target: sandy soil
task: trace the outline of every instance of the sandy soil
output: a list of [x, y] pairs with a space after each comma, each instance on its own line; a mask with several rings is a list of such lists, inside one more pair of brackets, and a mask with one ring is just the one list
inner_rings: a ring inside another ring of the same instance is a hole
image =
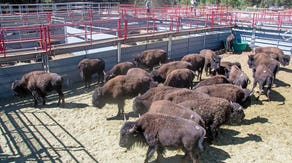
[[[55, 94], [48, 96], [48, 106], [37, 108], [32, 107], [33, 103], [30, 98], [22, 99], [17, 98], [5, 99], [1, 99], [0, 104], [0, 162], [22, 162], [26, 161], [31, 162], [41, 161], [50, 162], [90, 162], [113, 163], [143, 162], [147, 148], [138, 146], [128, 151], [119, 147], [118, 143], [119, 139], [119, 129], [123, 123], [123, 119], [106, 120], [106, 118], [117, 115], [117, 105], [106, 105], [103, 109], [98, 109], [91, 106], [91, 96], [93, 88], [87, 90], [80, 83], [75, 85], [72, 89], [65, 91], [66, 100], [66, 104], [65, 108], [60, 108], [56, 105], [57, 99]], [[262, 95], [259, 101], [252, 97], [252, 105], [245, 110], [246, 117], [243, 123], [237, 126], [222, 126], [218, 137], [212, 146], [206, 145], [206, 150], [202, 154], [200, 162], [261, 162], [265, 163], [270, 162], [287, 162], [292, 160], [292, 99], [292, 90], [288, 83], [292, 83], [292, 65], [287, 67], [282, 68], [277, 77], [276, 83], [277, 87], [273, 87], [271, 102], [266, 101], [266, 97]], [[244, 71], [251, 77], [251, 71], [247, 66], [247, 53], [239, 55], [224, 55], [223, 60], [234, 61], [239, 61], [243, 66]], [[162, 162], [169, 163], [180, 162], [180, 157], [184, 154], [180, 151], [167, 151], [166, 155]], [[126, 102], [125, 112], [129, 114], [131, 120], [136, 119], [131, 112], [132, 108], [132, 98]]]

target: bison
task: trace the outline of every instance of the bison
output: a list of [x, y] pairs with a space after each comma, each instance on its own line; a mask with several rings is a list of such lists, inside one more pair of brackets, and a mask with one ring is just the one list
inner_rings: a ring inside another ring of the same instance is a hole
[[216, 70], [215, 71], [220, 67], [220, 63], [221, 59], [218, 55], [216, 55], [214, 51], [208, 49], [204, 49], [200, 51], [200, 55], [204, 56], [205, 58], [205, 65], [204, 63], [206, 75], [207, 76], [212, 73], [211, 70], [212, 69]]
[[204, 70], [205, 61], [205, 57], [198, 54], [187, 54], [189, 55], [185, 55], [181, 60], [181, 61], [185, 61], [191, 63], [192, 65], [192, 69], [195, 73], [197, 71], [198, 73], [197, 80], [201, 81], [202, 74], [203, 68]]
[[222, 75], [217, 75], [215, 76], [214, 76], [210, 78], [204, 79], [206, 80], [201, 81], [194, 87], [195, 89], [202, 86], [217, 84], [230, 83], [228, 79], [227, 80], [226, 76]]
[[97, 74], [98, 76], [98, 83], [100, 83], [104, 82], [104, 76], [105, 64], [104, 60], [100, 58], [95, 59], [91, 59], [88, 58], [81, 60], [78, 65], [78, 70], [79, 68], [81, 78], [83, 79], [85, 83], [85, 88], [90, 87], [91, 79], [91, 78], [93, 74]]
[[157, 100], [159, 101], [154, 101], [151, 105], [148, 111], [148, 113], [152, 113], [163, 114], [176, 117], [180, 117], [186, 119], [191, 120], [195, 122], [203, 127], [205, 127], [205, 124], [203, 120], [200, 115], [199, 115], [195, 112], [184, 107], [167, 100]]
[[285, 55], [281, 49], [277, 47], [256, 47], [253, 51], [253, 53], [257, 54], [258, 53], [265, 53], [269, 55], [273, 58], [277, 60], [284, 66], [285, 66], [289, 65], [290, 59], [290, 55]]
[[151, 70], [153, 69], [153, 67], [166, 62], [168, 57], [167, 52], [165, 50], [161, 49], [152, 49], [150, 50], [146, 50], [141, 53], [134, 56], [134, 61], [138, 67], [145, 67]]
[[239, 86], [242, 88], [247, 88], [247, 86], [250, 82], [250, 81], [246, 73], [243, 72], [237, 65], [233, 65], [233, 67], [232, 65], [228, 74], [228, 78], [229, 82]]
[[229, 84], [214, 84], [212, 85], [202, 86], [195, 89], [195, 91], [202, 93], [208, 94], [210, 96], [214, 97], [223, 98], [229, 101], [235, 102], [243, 105], [244, 103], [248, 101], [252, 93], [253, 92], [247, 89], [243, 89], [240, 87], [235, 85]]
[[[253, 76], [254, 80], [252, 90], [253, 91], [257, 84], [258, 82], [259, 84], [259, 96], [257, 98], [258, 100], [262, 93], [265, 93], [268, 98], [268, 101], [270, 101], [270, 94], [274, 79], [274, 75], [273, 74], [270, 70], [266, 65], [258, 65], [254, 71], [253, 69]], [[267, 85], [266, 91], [264, 91], [264, 86]]]
[[205, 129], [196, 123], [192, 121], [177, 117], [175, 117], [159, 114], [155, 114], [147, 113], [142, 116], [134, 122], [125, 122], [120, 130], [120, 139], [119, 143], [120, 147], [128, 148], [128, 149], [136, 143], [142, 143], [149, 146], [146, 154], [146, 158], [144, 162], [148, 162], [148, 161], [152, 156], [155, 151], [157, 151], [157, 162], [160, 159], [165, 149], [165, 148], [178, 149], [182, 149], [185, 153], [183, 160], [185, 161], [186, 157], [191, 157], [193, 162], [197, 162], [201, 152], [203, 151], [203, 141], [206, 133]]
[[24, 75], [21, 79], [22, 80], [17, 80], [13, 82], [11, 88], [15, 95], [18, 96], [24, 96], [28, 93], [31, 93], [34, 99], [34, 104], [35, 108], [38, 104], [38, 100], [40, 96], [42, 99], [43, 105], [47, 104], [45, 99], [47, 95], [47, 93], [52, 91], [55, 90], [58, 94], [59, 96], [58, 105], [60, 105], [61, 100], [63, 105], [65, 104], [64, 95], [62, 90], [63, 84], [63, 77], [55, 73], [49, 73], [42, 71], [33, 71]]
[[226, 52], [230, 52], [228, 51], [232, 50], [233, 39], [234, 40], [235, 39], [234, 34], [231, 33], [227, 38], [226, 41]]
[[124, 113], [125, 98], [126, 99], [132, 98], [138, 95], [139, 93], [143, 93], [147, 91], [150, 87], [154, 85], [155, 84], [150, 84], [153, 82], [152, 79], [146, 76], [144, 77], [133, 77], [126, 75], [119, 75], [112, 79], [111, 79], [102, 86], [98, 86], [93, 92], [92, 98], [92, 102], [93, 106], [97, 106], [95, 107], [101, 108], [107, 103], [111, 103], [118, 104], [118, 112], [117, 116]]
[[169, 86], [181, 88], [191, 88], [191, 90], [193, 86], [194, 72], [188, 69], [184, 69], [186, 68], [182, 69], [179, 69], [171, 71], [167, 76], [165, 81], [164, 84], [164, 85]]
[[191, 100], [187, 100], [182, 102], [178, 104], [194, 111], [200, 115], [204, 121], [205, 123], [207, 134], [207, 138], [211, 141], [215, 138], [217, 137], [219, 128], [222, 124], [231, 123], [229, 124], [234, 124], [239, 123], [244, 119], [245, 115], [240, 105], [236, 103], [231, 103], [226, 100], [221, 98], [211, 97], [209, 98], [203, 98]]
[[151, 73], [152, 76], [154, 80], [160, 83], [163, 83], [166, 79], [167, 75], [174, 70], [178, 69], [182, 69], [184, 68], [192, 70], [190, 69], [192, 69], [192, 65], [190, 63], [183, 61], [172, 61], [174, 62], [170, 62], [162, 65], [157, 70], [153, 70]]
[[134, 63], [130, 62], [122, 62], [117, 64], [113, 67], [112, 68], [112, 69], [107, 72], [105, 76], [105, 81], [107, 81], [117, 76], [118, 75], [126, 75], [129, 69], [133, 68], [135, 67]]

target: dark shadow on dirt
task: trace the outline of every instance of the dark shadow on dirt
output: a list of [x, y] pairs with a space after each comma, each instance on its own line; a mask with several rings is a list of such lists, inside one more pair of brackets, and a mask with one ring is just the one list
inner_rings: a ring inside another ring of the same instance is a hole
[[241, 125], [250, 125], [256, 123], [269, 123], [268, 119], [263, 117], [258, 116], [254, 118], [247, 120], [249, 119], [244, 119], [241, 123]]
[[277, 87], [291, 87], [291, 85], [290, 84], [278, 79], [275, 79], [274, 81], [274, 85]]
[[284, 71], [288, 73], [292, 73], [292, 70], [285, 67], [280, 67], [280, 71]]
[[242, 144], [249, 141], [261, 142], [262, 140], [262, 138], [260, 136], [250, 133], [246, 136], [244, 137], [236, 137], [240, 132], [234, 130], [228, 129], [222, 129], [222, 127], [219, 131], [218, 137], [213, 141], [213, 144], [220, 146], [231, 145]]
[[[207, 145], [206, 144], [204, 152], [201, 153], [201, 156], [199, 160], [200, 163], [223, 163], [226, 159], [230, 158], [230, 155], [226, 152], [224, 150]], [[182, 159], [183, 155], [176, 155], [174, 156], [162, 158], [160, 160], [161, 163], [178, 163], [182, 161]], [[192, 163], [192, 162], [189, 158], [187, 162], [188, 163]], [[150, 163], [156, 163], [156, 160], [155, 160]]]
[[[0, 122], [0, 133], [4, 138], [6, 142], [0, 142], [7, 145], [9, 149], [10, 153], [9, 154], [0, 152], [0, 162], [46, 162], [62, 162], [62, 156], [66, 154], [74, 162], [82, 162], [80, 158], [80, 153], [84, 157], [86, 157], [92, 161], [89, 162], [98, 162], [96, 158], [92, 156], [92, 154], [87, 151], [86, 147], [82, 144], [67, 130], [60, 124], [50, 115], [44, 111], [28, 111], [24, 112], [20, 110], [7, 112], [1, 115]], [[55, 130], [56, 128], [63, 133], [67, 141], [64, 141], [64, 138], [59, 137]], [[56, 146], [51, 144], [51, 141], [58, 142]], [[46, 117], [46, 121], [42, 121], [42, 117]], [[5, 117], [5, 120], [1, 119]]]

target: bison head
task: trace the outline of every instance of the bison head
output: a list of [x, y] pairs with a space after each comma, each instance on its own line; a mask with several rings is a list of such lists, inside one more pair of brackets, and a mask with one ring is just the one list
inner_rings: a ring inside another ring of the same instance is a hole
[[229, 122], [231, 124], [237, 124], [241, 122], [242, 122], [243, 118], [244, 120], [245, 115], [243, 110], [241, 106], [242, 105], [237, 104], [239, 103], [230, 102], [231, 110]]
[[11, 86], [11, 90], [13, 91], [14, 95], [19, 97], [23, 97], [29, 93], [29, 92], [23, 85], [20, 80], [17, 80], [13, 82]]
[[146, 101], [140, 98], [142, 97], [138, 96], [134, 99], [133, 104], [133, 111], [138, 114], [143, 114], [147, 112], [150, 106], [150, 103], [149, 106], [145, 106], [148, 105], [144, 102]]
[[284, 55], [281, 59], [280, 61], [283, 66], [285, 66], [289, 65], [290, 59], [290, 55]]
[[211, 62], [211, 68], [215, 70], [219, 69], [220, 68], [220, 64], [221, 58], [217, 55], [213, 55], [211, 59], [212, 59]]
[[98, 86], [94, 91], [92, 97], [92, 102], [93, 106], [100, 108], [101, 108], [105, 105], [105, 101], [103, 97], [102, 89], [103, 88]]
[[125, 122], [120, 130], [120, 135], [119, 146], [125, 148], [129, 149], [130, 148], [137, 142], [143, 142], [143, 136], [137, 131], [137, 127], [135, 122]]
[[255, 63], [254, 58], [254, 56], [252, 55], [248, 55], [248, 63], [247, 61], [249, 68], [253, 68], [255, 67], [254, 63], [255, 65], [254, 61]]

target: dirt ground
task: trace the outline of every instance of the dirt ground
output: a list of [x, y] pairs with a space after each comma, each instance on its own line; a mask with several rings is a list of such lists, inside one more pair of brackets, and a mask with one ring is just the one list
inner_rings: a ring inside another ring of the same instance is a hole
[[[57, 107], [57, 99], [55, 94], [48, 96], [48, 105], [37, 108], [32, 108], [33, 102], [30, 98], [22, 99], [17, 98], [5, 99], [1, 99], [0, 104], [0, 162], [89, 162], [116, 163], [143, 162], [146, 153], [147, 147], [136, 146], [128, 151], [118, 146], [120, 128], [123, 123], [122, 119], [105, 120], [105, 119], [116, 115], [118, 110], [116, 105], [111, 105], [107, 104], [104, 108], [100, 109], [92, 107], [91, 98], [93, 88], [85, 89], [81, 83], [74, 85], [72, 89], [65, 91], [66, 101], [66, 106], [62, 108]], [[219, 133], [219, 136], [212, 145], [207, 145], [200, 159], [201, 162], [260, 162], [264, 163], [271, 162], [291, 162], [292, 158], [292, 88], [288, 86], [292, 81], [292, 63], [291, 65], [281, 69], [277, 76], [276, 85], [272, 89], [271, 97], [272, 101], [268, 102], [266, 96], [261, 96], [260, 101], [252, 97], [252, 105], [245, 110], [245, 119], [241, 125], [235, 126], [222, 126]], [[249, 75], [251, 80], [251, 71], [247, 65], [247, 52], [240, 55], [224, 55], [223, 60], [228, 61], [239, 61], [242, 65], [244, 71]], [[184, 154], [180, 151], [167, 151], [162, 162], [169, 163], [180, 162], [180, 157]], [[127, 100], [125, 110], [131, 120], [137, 119], [132, 112], [132, 100]]]

